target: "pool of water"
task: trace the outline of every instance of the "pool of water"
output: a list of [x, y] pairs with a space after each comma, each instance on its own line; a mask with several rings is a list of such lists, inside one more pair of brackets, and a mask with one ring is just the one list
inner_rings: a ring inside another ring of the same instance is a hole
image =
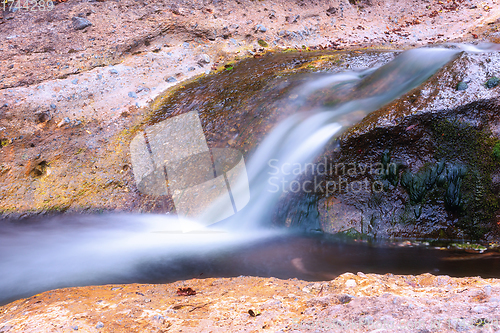
[[103, 215], [64, 216], [20, 221], [4, 221], [0, 223], [0, 300], [2, 304], [48, 290], [63, 287], [120, 283], [163, 283], [194, 278], [229, 277], [244, 275], [287, 279], [294, 278], [311, 281], [330, 280], [345, 272], [408, 274], [432, 273], [438, 275], [463, 276], [500, 277], [500, 254], [497, 249], [476, 250], [456, 248], [447, 243], [401, 240], [361, 240], [320, 233], [305, 233], [279, 228], [261, 228], [242, 232], [212, 227], [200, 227], [184, 223], [180, 229], [178, 220], [161, 215]]

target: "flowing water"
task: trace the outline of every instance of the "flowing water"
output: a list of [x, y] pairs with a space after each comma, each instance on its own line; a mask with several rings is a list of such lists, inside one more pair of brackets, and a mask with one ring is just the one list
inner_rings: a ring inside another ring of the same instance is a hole
[[[272, 189], [268, 181], [270, 173], [285, 187], [297, 176], [288, 171], [290, 166], [297, 164], [303, 166], [312, 162], [320, 153], [328, 142], [337, 137], [346, 129], [362, 120], [365, 116], [421, 84], [439, 69], [455, 57], [460, 51], [455, 49], [437, 48], [407, 50], [387, 64], [375, 70], [371, 69], [358, 73], [338, 73], [321, 81], [308, 83], [301, 89], [304, 99], [315, 91], [325, 87], [341, 83], [354, 83], [354, 90], [347, 101], [330, 109], [321, 109], [293, 115], [278, 125], [260, 145], [247, 164], [248, 174], [252, 195], [249, 203], [242, 212], [234, 217], [232, 223], [233, 227], [243, 226], [248, 227], [265, 224], [269, 219], [270, 212], [277, 203], [282, 193]], [[215, 205], [206, 214], [203, 219], [216, 221], [222, 207]], [[274, 161], [272, 171], [269, 161]]]
[[[290, 183], [295, 177], [284, 170], [287, 165], [310, 163], [320, 154], [325, 145], [367, 115], [419, 85], [463, 50], [456, 48], [428, 48], [406, 51], [384, 66], [357, 72], [351, 71], [319, 76], [300, 87], [296, 102], [300, 104], [317, 91], [324, 88], [348, 85], [351, 89], [347, 97], [330, 108], [315, 109], [293, 115], [277, 125], [261, 143], [246, 164], [251, 192], [250, 200], [246, 207], [222, 224], [206, 225], [217, 220], [222, 207], [215, 204], [197, 221], [179, 220], [175, 216], [161, 215], [119, 215], [69, 216], [23, 221], [4, 221], [0, 226], [0, 303], [57, 287], [109, 283], [142, 282], [163, 282], [196, 277], [248, 275], [273, 276], [284, 278], [294, 277], [312, 280], [330, 279], [345, 271], [384, 272], [414, 274], [426, 272], [460, 275], [475, 275], [494, 276], [500, 261], [497, 257], [482, 257], [481, 263], [491, 261], [488, 265], [478, 265], [469, 258], [452, 258], [453, 254], [425, 246], [407, 247], [393, 246], [389, 243], [379, 244], [375, 247], [366, 243], [358, 244], [322, 235], [296, 234], [289, 230], [269, 228], [270, 214], [283, 194], [269, 189], [270, 160], [275, 161], [273, 175], [283, 184]], [[475, 53], [481, 49], [468, 49]]]

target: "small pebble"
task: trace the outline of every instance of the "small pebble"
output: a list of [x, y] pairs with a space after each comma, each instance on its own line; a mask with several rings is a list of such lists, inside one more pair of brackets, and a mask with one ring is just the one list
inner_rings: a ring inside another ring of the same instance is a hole
[[259, 24], [257, 25], [256, 25], [254, 29], [255, 29], [256, 32], [266, 32], [267, 30], [263, 25]]
[[104, 324], [102, 322], [98, 322], [96, 326], [96, 329], [99, 329], [104, 327]]
[[199, 59], [198, 62], [199, 65], [202, 66], [206, 64], [209, 64], [211, 60], [209, 56], [206, 54], [202, 54]]
[[167, 78], [164, 80], [171, 83], [178, 81], [177, 80], [175, 77], [171, 76]]
[[488, 309], [488, 307], [484, 306], [474, 306], [476, 307], [472, 308], [472, 311], [478, 313], [482, 313], [487, 311]]
[[56, 109], [56, 105], [54, 104], [50, 104], [50, 106], [52, 109]]
[[345, 283], [346, 287], [355, 287], [357, 284], [355, 280], [351, 279], [347, 280]]
[[78, 79], [75, 79], [71, 81], [73, 85], [74, 84], [78, 84], [79, 79], [78, 81]]
[[495, 87], [499, 85], [500, 83], [500, 79], [496, 77], [491, 77], [485, 84], [486, 88], [490, 89]]
[[70, 121], [69, 117], [66, 117], [62, 119], [57, 125], [57, 127], [61, 127], [65, 125], [70, 123]]
[[461, 82], [457, 84], [456, 89], [458, 91], [463, 91], [467, 89], [468, 87], [467, 83], [465, 82]]
[[73, 17], [72, 20], [73, 28], [76, 30], [82, 30], [92, 25], [92, 23], [88, 20], [84, 18], [80, 17]]
[[136, 97], [137, 99], [137, 96], [135, 92], [130, 92], [129, 91], [128, 96], [135, 99]]
[[486, 296], [490, 296], [492, 291], [492, 289], [491, 285], [487, 285], [483, 287], [484, 292]]
[[109, 70], [110, 74], [116, 74], [114, 75], [118, 74], [118, 71], [116, 69], [113, 69]]

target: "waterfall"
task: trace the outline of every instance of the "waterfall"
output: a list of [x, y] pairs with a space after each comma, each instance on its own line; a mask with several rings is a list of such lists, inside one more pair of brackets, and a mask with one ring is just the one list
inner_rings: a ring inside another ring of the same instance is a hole
[[[360, 73], [339, 73], [315, 82], [308, 83], [300, 89], [303, 99], [318, 90], [340, 82], [355, 83], [354, 91], [347, 97], [347, 101], [331, 109], [319, 109], [293, 115], [276, 126], [260, 145], [247, 163], [248, 176], [251, 192], [250, 201], [244, 210], [230, 218], [230, 226], [233, 228], [263, 226], [268, 222], [270, 214], [283, 192], [276, 189], [276, 184], [280, 184], [281, 190], [288, 187], [297, 176], [288, 171], [292, 165], [298, 165], [305, 169], [321, 152], [327, 143], [341, 135], [346, 129], [362, 120], [365, 116], [422, 84], [439, 69], [459, 54], [460, 50], [444, 48], [422, 48], [405, 51], [387, 64], [375, 70], [371, 69]], [[219, 220], [218, 215], [224, 208], [216, 204], [209, 208], [203, 217], [205, 224]], [[231, 189], [236, 193], [240, 189]], [[269, 182], [272, 176], [274, 182]]]
[[[392, 61], [382, 67], [361, 72], [348, 72], [333, 74], [307, 83], [298, 90], [299, 102], [320, 89], [342, 83], [351, 83], [354, 88], [341, 104], [331, 108], [323, 108], [296, 114], [277, 125], [258, 147], [246, 164], [248, 182], [250, 189], [250, 200], [244, 208], [230, 217], [224, 229], [214, 225], [210, 227], [205, 226], [219, 220], [227, 202], [216, 202], [201, 216], [199, 221], [182, 220], [166, 215], [125, 215], [107, 214], [88, 216], [62, 216], [55, 218], [47, 218], [41, 223], [6, 222], [0, 225], [0, 302], [58, 287], [119, 282], [133, 282], [126, 277], [146, 263], [161, 262], [166, 265], [194, 256], [231, 250], [240, 246], [282, 234], [284, 230], [272, 230], [264, 228], [283, 191], [276, 190], [276, 184], [289, 185], [297, 176], [288, 172], [290, 164], [305, 165], [314, 161], [328, 143], [370, 113], [418, 86], [461, 52], [457, 49], [443, 48], [423, 48], [403, 52]], [[231, 189], [234, 197], [246, 188], [235, 186]], [[138, 143], [146, 147], [146, 141], [142, 140]]]

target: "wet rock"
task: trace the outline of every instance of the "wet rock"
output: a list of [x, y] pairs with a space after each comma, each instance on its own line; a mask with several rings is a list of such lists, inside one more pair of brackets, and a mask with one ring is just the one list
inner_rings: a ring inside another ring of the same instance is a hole
[[38, 178], [44, 176], [47, 172], [48, 164], [46, 161], [42, 161], [38, 163], [37, 163], [33, 161], [31, 162], [36, 164], [34, 166], [30, 171], [30, 175], [34, 178]]
[[351, 279], [349, 280], [347, 280], [345, 284], [347, 288], [348, 287], [355, 287], [357, 284], [355, 280]]
[[177, 79], [175, 77], [171, 76], [167, 78], [165, 78], [166, 83], [167, 82], [172, 83], [177, 82]]
[[178, 6], [177, 4], [173, 4], [172, 6], [171, 4], [171, 9], [172, 13], [177, 14], [175, 15], [185, 16], [189, 13], [188, 12], [187, 10], [183, 8]]
[[[54, 326], [54, 321], [60, 319], [59, 323], [66, 323], [78, 317], [79, 330], [86, 331], [85, 327], [108, 330], [108, 325], [99, 327], [102, 322], [120, 323], [127, 327], [141, 327], [141, 331], [148, 332], [158, 331], [158, 324], [164, 330], [172, 327], [171, 331], [220, 331], [221, 327], [228, 327], [232, 331], [262, 331], [263, 325], [271, 325], [272, 331], [317, 332], [319, 328], [310, 323], [318, 323], [329, 332], [344, 332], [347, 325], [362, 328], [356, 331], [370, 332], [381, 331], [380, 327], [396, 327], [395, 332], [407, 327], [416, 332], [446, 332], [458, 328], [462, 331], [493, 331], [497, 324], [494, 320], [497, 306], [477, 302], [470, 297], [470, 292], [475, 292], [485, 284], [492, 285], [492, 295], [497, 298], [500, 293], [500, 280], [475, 278], [447, 278], [445, 285], [438, 282], [446, 277], [427, 274], [417, 276], [388, 274], [384, 275], [368, 274], [364, 278], [347, 273], [320, 285], [324, 286], [320, 296], [317, 290], [312, 294], [299, 291], [310, 283], [302, 280], [249, 277], [193, 279], [186, 282], [204, 292], [197, 295], [196, 305], [180, 304], [176, 293], [166, 294], [164, 290], [174, 290], [184, 282], [176, 282], [167, 284], [127, 285], [120, 287], [124, 293], [133, 294], [138, 291], [151, 294], [150, 309], [139, 310], [138, 315], [131, 315], [130, 309], [142, 306], [132, 297], [117, 297], [116, 293], [109, 293], [110, 286], [99, 286], [68, 288], [42, 293], [33, 298], [17, 301], [0, 307], [5, 318], [0, 330], [9, 330], [13, 332], [49, 332]], [[192, 310], [196, 306], [199, 313], [206, 321], [192, 321]], [[353, 288], [344, 287], [348, 279], [356, 279], [358, 285]], [[96, 298], [100, 307], [105, 307], [106, 311], [87, 311], [96, 307]], [[176, 304], [166, 311], [151, 310], [163, 308], [165, 304]], [[435, 281], [423, 287], [418, 282], [425, 279]], [[55, 319], [53, 312], [56, 306], [60, 311]], [[252, 310], [253, 315], [263, 312], [260, 316], [253, 317], [247, 310]], [[473, 312], [469, 319], [463, 315]]]
[[479, 305], [472, 308], [472, 310], [473, 312], [478, 313], [483, 313], [488, 311], [489, 309], [488, 307]]
[[72, 18], [72, 25], [75, 30], [82, 30], [90, 26], [92, 26], [92, 24], [88, 19], [76, 16]]
[[[326, 177], [332, 181], [342, 181], [348, 184], [381, 184], [378, 188], [370, 187], [359, 192], [347, 191], [333, 193], [329, 198], [320, 194], [319, 209], [322, 228], [328, 232], [342, 232], [354, 237], [369, 235], [380, 237], [395, 236], [437, 238], [462, 238], [475, 240], [497, 238], [499, 233], [495, 218], [500, 211], [499, 188], [494, 179], [500, 172], [496, 159], [495, 146], [500, 140], [500, 106], [494, 89], [489, 89], [483, 78], [495, 70], [494, 65], [500, 58], [496, 55], [464, 53], [443, 68], [424, 84], [381, 109], [369, 115], [342, 137], [337, 155], [332, 147], [329, 154], [337, 164], [357, 163], [368, 168], [379, 165], [382, 172], [369, 174], [357, 168], [350, 176], [346, 171], [341, 175]], [[466, 82], [468, 86], [466, 90], [461, 90]]]

